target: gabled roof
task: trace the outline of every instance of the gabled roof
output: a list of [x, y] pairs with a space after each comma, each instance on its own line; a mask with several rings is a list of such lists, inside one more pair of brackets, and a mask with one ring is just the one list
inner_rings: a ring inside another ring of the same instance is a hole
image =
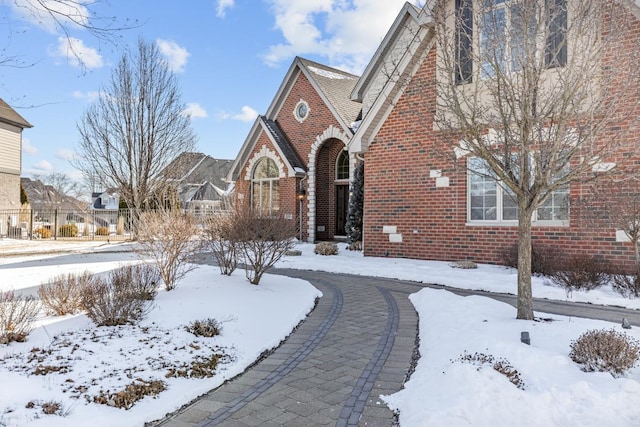
[[236, 158], [232, 165], [226, 178], [227, 182], [236, 181], [242, 171], [259, 139], [260, 132], [264, 132], [268, 136], [279, 155], [288, 170], [288, 176], [295, 176], [300, 173], [306, 173], [306, 168], [304, 163], [296, 153], [285, 134], [282, 131], [276, 121], [269, 119], [264, 116], [259, 116], [255, 121]]
[[213, 185], [222, 188], [227, 187], [224, 179], [228, 173], [233, 161], [217, 159], [202, 153], [185, 152], [181, 154], [169, 164], [165, 170], [165, 179], [175, 182], [176, 186], [190, 185], [194, 184], [201, 185], [206, 182], [210, 182]]
[[345, 133], [352, 134], [351, 125], [355, 120], [360, 110], [360, 104], [349, 99], [349, 95], [358, 81], [358, 76], [351, 74], [347, 72], [298, 57], [296, 57], [292, 63], [278, 91], [266, 113], [267, 118], [274, 120], [285, 101], [293, 85], [296, 81], [299, 73], [303, 73], [338, 121]]
[[[373, 99], [372, 105], [366, 105], [367, 110], [356, 128], [357, 130], [349, 142], [349, 151], [358, 153], [367, 151], [369, 145], [392, 110], [397, 100], [402, 94], [406, 86], [404, 82], [409, 81], [418, 68], [420, 64], [433, 45], [434, 33], [429, 9], [420, 9], [408, 3], [403, 7], [351, 94], [351, 100], [362, 102], [366, 98]], [[379, 79], [375, 86], [371, 84], [382, 75], [382, 85], [378, 87]], [[384, 67], [390, 63], [394, 67], [390, 74]], [[370, 96], [366, 95], [368, 91], [376, 91]]]
[[0, 122], [4, 122], [22, 128], [30, 128], [33, 126], [27, 121], [12, 108], [3, 100], [0, 97]]

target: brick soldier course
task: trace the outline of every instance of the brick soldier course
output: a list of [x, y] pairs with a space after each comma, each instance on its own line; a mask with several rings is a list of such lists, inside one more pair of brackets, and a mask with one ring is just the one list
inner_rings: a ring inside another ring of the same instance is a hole
[[[416, 357], [417, 315], [407, 296], [428, 285], [397, 280], [308, 271], [278, 270], [278, 273], [307, 280], [324, 292], [317, 306], [281, 346], [241, 375], [199, 398], [156, 424], [167, 426], [256, 426], [260, 425], [309, 426], [390, 426], [395, 424], [394, 415], [379, 397], [400, 391]], [[582, 317], [598, 318], [618, 322], [626, 316], [633, 325], [640, 325], [640, 311], [544, 300], [534, 300], [534, 308], [545, 312]], [[445, 288], [461, 295], [484, 295], [515, 305], [515, 296]]]

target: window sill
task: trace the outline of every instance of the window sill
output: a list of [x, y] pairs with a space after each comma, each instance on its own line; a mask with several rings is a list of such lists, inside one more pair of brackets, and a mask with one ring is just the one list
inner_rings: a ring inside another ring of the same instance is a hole
[[[467, 221], [464, 226], [473, 227], [518, 227], [518, 221]], [[539, 227], [569, 227], [569, 221], [532, 221], [532, 228]]]

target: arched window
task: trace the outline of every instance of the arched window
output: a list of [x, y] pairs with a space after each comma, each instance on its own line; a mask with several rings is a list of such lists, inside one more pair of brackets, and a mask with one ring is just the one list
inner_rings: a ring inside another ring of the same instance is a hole
[[347, 151], [341, 151], [336, 161], [336, 173], [335, 180], [349, 180], [349, 156]]
[[252, 197], [251, 199], [252, 207], [262, 214], [267, 215], [273, 215], [279, 213], [279, 171], [275, 162], [271, 158], [265, 157], [258, 161], [254, 169], [252, 177]]

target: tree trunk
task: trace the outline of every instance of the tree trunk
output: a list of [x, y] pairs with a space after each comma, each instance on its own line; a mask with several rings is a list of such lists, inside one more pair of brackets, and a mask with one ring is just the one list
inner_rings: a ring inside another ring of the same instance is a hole
[[518, 244], [518, 257], [517, 268], [518, 272], [517, 277], [518, 282], [517, 309], [517, 319], [529, 320], [533, 320], [534, 316], [532, 304], [531, 264], [531, 237], [532, 211], [526, 206], [521, 206], [526, 203], [519, 203]]

